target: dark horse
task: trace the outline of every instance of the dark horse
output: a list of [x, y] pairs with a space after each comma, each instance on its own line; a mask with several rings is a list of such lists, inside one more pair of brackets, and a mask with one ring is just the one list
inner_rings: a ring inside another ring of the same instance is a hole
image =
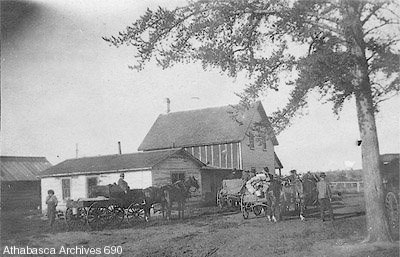
[[[194, 192], [194, 191], [199, 189], [199, 185], [198, 182], [194, 176], [190, 176], [185, 182], [180, 180], [172, 184], [163, 186], [162, 189], [163, 190], [166, 203], [167, 215], [167, 219], [170, 219], [172, 206], [175, 201], [178, 205], [178, 217], [183, 219], [186, 199], [190, 197], [190, 193]], [[195, 190], [191, 192], [191, 188], [194, 188]]]
[[152, 186], [142, 190], [143, 193], [145, 197], [145, 208], [144, 208], [146, 220], [149, 220], [150, 216], [150, 210], [153, 206], [155, 204], [160, 204], [163, 217], [164, 219], [165, 215], [165, 210], [167, 202], [165, 198], [164, 192], [162, 188]]

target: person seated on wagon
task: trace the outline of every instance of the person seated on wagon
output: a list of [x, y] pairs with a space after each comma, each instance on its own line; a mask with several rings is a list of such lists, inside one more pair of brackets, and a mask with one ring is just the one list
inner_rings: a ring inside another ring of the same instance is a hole
[[128, 184], [124, 179], [124, 173], [122, 173], [121, 172], [120, 177], [117, 184], [118, 184], [118, 186], [122, 188], [125, 193], [127, 193], [129, 190], [130, 189]]

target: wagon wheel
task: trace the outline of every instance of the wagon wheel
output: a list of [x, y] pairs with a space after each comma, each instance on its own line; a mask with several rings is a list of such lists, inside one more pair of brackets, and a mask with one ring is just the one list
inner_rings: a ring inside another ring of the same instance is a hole
[[396, 198], [396, 195], [392, 192], [388, 192], [385, 198], [385, 207], [387, 211], [387, 213], [389, 224], [389, 229], [392, 236], [395, 241], [399, 238], [399, 219], [398, 202]]
[[244, 219], [248, 219], [249, 215], [249, 213], [247, 209], [247, 207], [243, 200], [244, 196], [243, 194], [241, 197], [240, 205], [242, 214]]
[[82, 228], [85, 226], [86, 222], [86, 210], [83, 208], [76, 208], [76, 209], [68, 207], [66, 210], [65, 215], [65, 220], [67, 224], [69, 230], [72, 229], [78, 228]]
[[132, 225], [134, 225], [138, 223], [138, 222], [142, 222], [146, 220], [145, 217], [145, 212], [141, 205], [134, 203], [128, 207], [126, 215], [129, 223]]
[[120, 205], [116, 204], [112, 204], [107, 207], [110, 214], [110, 215], [108, 218], [108, 225], [110, 225], [112, 227], [119, 227], [123, 221], [125, 214], [124, 210]]
[[101, 230], [106, 226], [109, 221], [110, 217], [110, 213], [107, 207], [102, 206], [98, 203], [93, 203], [89, 208], [87, 214], [87, 221], [90, 227], [91, 228], [95, 230]]
[[256, 205], [253, 207], [253, 211], [256, 216], [259, 216], [261, 214], [263, 207], [260, 205]]

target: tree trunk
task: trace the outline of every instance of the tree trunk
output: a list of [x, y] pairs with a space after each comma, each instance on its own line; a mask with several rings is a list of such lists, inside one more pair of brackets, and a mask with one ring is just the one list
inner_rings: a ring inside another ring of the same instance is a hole
[[366, 206], [366, 212], [368, 236], [366, 241], [389, 241], [391, 240], [385, 213], [383, 185], [380, 170], [379, 147], [372, 101], [362, 95], [356, 96], [357, 113], [360, 133], [362, 142], [361, 144], [362, 164], [364, 187], [364, 194]]
[[368, 234], [366, 241], [390, 241], [391, 239], [387, 219], [385, 213], [383, 185], [380, 170], [380, 165], [379, 148], [375, 118], [375, 112], [372, 97], [371, 86], [368, 73], [368, 64], [365, 55], [365, 45], [361, 20], [361, 6], [359, 2], [345, 0], [345, 10], [343, 13], [344, 17], [343, 24], [349, 49], [356, 61], [353, 72], [354, 78], [353, 83], [355, 90], [357, 113], [360, 134], [362, 142], [361, 145], [364, 192], [366, 207], [367, 228]]

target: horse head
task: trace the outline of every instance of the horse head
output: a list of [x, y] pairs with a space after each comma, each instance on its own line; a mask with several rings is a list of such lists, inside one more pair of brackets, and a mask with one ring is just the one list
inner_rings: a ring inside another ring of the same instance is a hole
[[[190, 176], [185, 182], [185, 186], [188, 188], [189, 192], [193, 193], [194, 192], [200, 188], [199, 184], [197, 180], [194, 176]], [[191, 188], [195, 188], [192, 192]]]

